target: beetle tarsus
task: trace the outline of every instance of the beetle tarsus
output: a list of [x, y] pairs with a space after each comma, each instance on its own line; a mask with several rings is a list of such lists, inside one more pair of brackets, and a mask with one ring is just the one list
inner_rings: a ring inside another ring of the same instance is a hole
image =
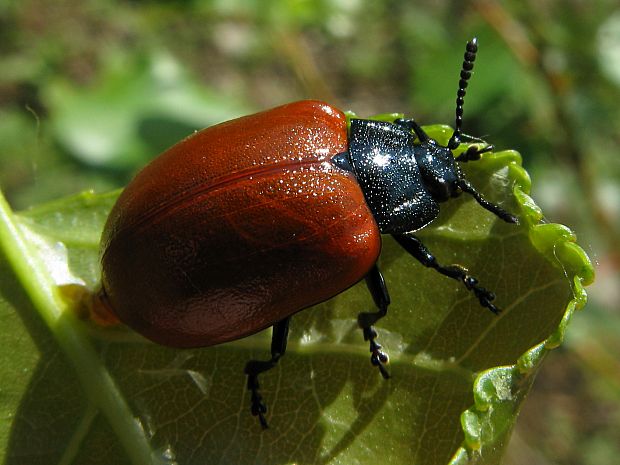
[[383, 378], [386, 379], [391, 378], [385, 366], [389, 361], [389, 355], [382, 350], [382, 345], [377, 342], [376, 339], [378, 335], [372, 324], [379, 319], [379, 312], [374, 313], [360, 313], [358, 316], [358, 325], [362, 328], [364, 340], [369, 342], [369, 350], [371, 354], [370, 361], [372, 365], [378, 367]]
[[468, 274], [468, 270], [464, 267], [460, 265], [441, 266], [435, 260], [434, 265], [430, 265], [443, 275], [459, 280], [464, 284], [467, 290], [473, 292], [482, 307], [487, 308], [495, 314], [498, 314], [502, 311], [490, 302], [495, 299], [495, 294], [483, 287], [478, 285], [478, 279]]
[[[478, 286], [478, 280], [472, 276], [468, 275], [466, 269], [457, 265], [453, 265], [454, 268], [458, 269], [457, 274], [462, 274], [462, 281], [468, 290], [472, 291], [477, 298], [482, 306], [488, 309], [497, 315], [501, 314], [501, 309], [500, 309], [490, 302], [496, 298], [494, 293], [481, 286]], [[457, 275], [456, 279], [459, 279]]]
[[268, 424], [264, 416], [267, 411], [267, 407], [263, 401], [261, 395], [259, 391], [259, 385], [257, 375], [248, 375], [247, 387], [251, 392], [251, 412], [253, 416], [257, 416], [261, 425], [262, 429], [268, 429]]
[[478, 280], [469, 274], [467, 269], [460, 265], [456, 264], [445, 266], [440, 265], [432, 254], [417, 237], [411, 234], [400, 234], [398, 235], [393, 235], [399, 244], [411, 255], [419, 261], [424, 266], [434, 269], [440, 273], [455, 280], [460, 281], [464, 284], [467, 290], [473, 292], [482, 307], [486, 308], [497, 315], [502, 311], [491, 302], [495, 299], [495, 294], [483, 287], [478, 285]]
[[[369, 341], [369, 350], [371, 354], [370, 360], [372, 365], [378, 367], [383, 378], [385, 379], [389, 379], [390, 375], [385, 366], [389, 361], [389, 356], [381, 350], [382, 346], [376, 341], [377, 333], [375, 329], [371, 326], [369, 327], [364, 327], [363, 330], [364, 340]], [[367, 315], [374, 315], [372, 314], [364, 314]]]
[[271, 359], [267, 361], [253, 360], [248, 361], [244, 369], [244, 371], [247, 376], [247, 389], [251, 391], [251, 412], [253, 416], [257, 416], [263, 429], [268, 429], [268, 424], [264, 415], [267, 411], [267, 407], [262, 398], [259, 388], [258, 375], [275, 367], [281, 357], [285, 354], [287, 345], [290, 319], [290, 316], [276, 323], [273, 327], [271, 346]]
[[377, 333], [373, 326], [375, 323], [386, 315], [390, 299], [383, 276], [376, 263], [366, 276], [366, 283], [374, 302], [378, 308], [378, 312], [363, 312], [358, 315], [358, 325], [362, 328], [364, 340], [369, 342], [369, 348], [371, 355], [371, 364], [378, 367], [383, 378], [386, 379], [391, 378], [385, 366], [389, 361], [389, 356], [381, 350], [382, 346], [376, 341]]
[[458, 156], [454, 159], [458, 162], [465, 163], [471, 161], [476, 161], [480, 160], [483, 153], [491, 152], [495, 149], [493, 145], [487, 145], [481, 148], [476, 145], [472, 145]]

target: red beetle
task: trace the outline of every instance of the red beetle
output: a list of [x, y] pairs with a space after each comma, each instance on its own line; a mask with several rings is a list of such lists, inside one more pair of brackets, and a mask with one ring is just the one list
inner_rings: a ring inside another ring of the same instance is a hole
[[459, 146], [464, 94], [476, 52], [476, 39], [468, 43], [459, 86], [456, 128], [448, 146], [439, 146], [412, 119], [389, 122], [352, 120], [350, 132], [343, 112], [320, 101], [300, 101], [204, 129], [175, 145], [142, 170], [120, 196], [109, 217], [102, 238], [102, 279], [101, 300], [127, 325], [157, 343], [178, 347], [202, 347], [235, 340], [274, 326], [270, 361], [250, 361], [245, 368], [252, 397], [252, 412], [266, 428], [265, 407], [259, 392], [258, 375], [274, 366], [285, 352], [290, 315], [332, 297], [365, 278], [379, 311], [359, 314], [358, 320], [370, 345], [371, 360], [387, 379], [387, 356], [382, 352], [372, 325], [386, 314], [390, 300], [384, 280], [376, 264], [381, 248], [381, 233], [392, 234], [407, 251], [425, 265], [464, 283], [487, 309], [499, 312], [491, 302], [495, 298], [459, 265], [441, 266], [413, 233], [432, 221], [439, 213], [439, 203], [466, 191], [475, 197], [479, 204], [506, 221], [517, 222], [516, 218], [485, 199], [464, 179], [456, 161], [475, 160], [490, 147], [470, 149], [455, 160], [451, 151]]
[[329, 162], [332, 157], [347, 150], [347, 125], [342, 112], [322, 102], [302, 101], [231, 121], [197, 132], [170, 149], [141, 171], [124, 191], [110, 214], [103, 236], [103, 288], [112, 307], [122, 321], [156, 342], [176, 347], [208, 346], [242, 338], [273, 325], [296, 311], [328, 299], [362, 279], [378, 258], [381, 243], [379, 231], [355, 177]]

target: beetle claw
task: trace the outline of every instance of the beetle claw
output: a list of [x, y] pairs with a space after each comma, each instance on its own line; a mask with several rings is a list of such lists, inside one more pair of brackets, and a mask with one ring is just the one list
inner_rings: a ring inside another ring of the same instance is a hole
[[264, 415], [267, 411], [267, 405], [263, 402], [262, 397], [259, 392], [259, 385], [258, 380], [256, 375], [248, 375], [247, 389], [251, 391], [251, 412], [253, 416], [257, 416], [261, 425], [262, 429], [268, 429], [268, 424]]
[[385, 366], [389, 361], [389, 356], [385, 353], [379, 350], [372, 353], [371, 358], [371, 364], [379, 369], [381, 374], [384, 379], [389, 379], [390, 375]]
[[389, 373], [385, 367], [383, 363], [380, 362], [376, 365], [379, 369], [381, 374], [384, 379], [388, 379], [391, 377]]
[[371, 353], [370, 361], [372, 365], [377, 367], [380, 371], [381, 374], [384, 379], [389, 379], [390, 375], [385, 366], [389, 361], [389, 356], [381, 350], [382, 346], [375, 340], [377, 333], [372, 326], [368, 328], [363, 328], [364, 339], [369, 341], [369, 349]]
[[496, 297], [494, 293], [481, 286], [477, 285], [478, 281], [476, 279], [469, 276], [465, 276], [464, 282], [468, 290], [472, 291], [478, 299], [481, 306], [486, 308], [498, 316], [502, 310], [495, 306], [492, 302]]
[[267, 422], [263, 414], [259, 412], [258, 415], [259, 421], [263, 430], [269, 429], [268, 423]]

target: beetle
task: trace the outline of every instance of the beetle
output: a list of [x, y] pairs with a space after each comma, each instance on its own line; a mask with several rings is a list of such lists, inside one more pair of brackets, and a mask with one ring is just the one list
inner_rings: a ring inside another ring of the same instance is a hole
[[476, 38], [467, 43], [457, 92], [455, 129], [446, 147], [431, 139], [413, 119], [397, 119], [390, 122], [352, 118], [349, 131], [344, 113], [323, 101], [300, 101], [203, 129], [178, 143], [147, 165], [122, 192], [111, 212], [104, 229], [101, 248], [102, 281], [99, 299], [123, 322], [151, 340], [164, 345], [181, 348], [210, 346], [239, 339], [272, 326], [271, 359], [248, 361], [244, 370], [251, 395], [251, 411], [266, 429], [266, 407], [259, 389], [258, 376], [276, 365], [285, 352], [291, 315], [332, 297], [364, 278], [377, 310], [358, 314], [358, 322], [371, 351], [371, 361], [386, 379], [388, 356], [381, 349], [374, 326], [387, 312], [390, 300], [386, 284], [377, 262], [381, 247], [381, 234], [391, 234], [404, 250], [424, 265], [462, 283], [475, 295], [481, 306], [499, 314], [494, 294], [485, 288], [461, 265], [442, 266], [414, 233], [437, 218], [440, 204], [465, 192], [473, 196], [478, 204], [508, 223], [518, 223], [517, 217], [485, 199], [464, 177], [457, 163], [476, 160], [493, 146], [471, 147], [456, 158], [452, 153], [461, 143], [464, 98], [478, 48]]

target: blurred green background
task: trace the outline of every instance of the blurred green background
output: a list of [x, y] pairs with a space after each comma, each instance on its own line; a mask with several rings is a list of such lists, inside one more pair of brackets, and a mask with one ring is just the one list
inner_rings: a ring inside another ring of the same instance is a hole
[[0, 185], [16, 210], [87, 189], [103, 192], [123, 185], [151, 158], [192, 131], [230, 118], [298, 99], [319, 98], [362, 115], [401, 111], [425, 124], [453, 122], [455, 94], [465, 41], [475, 35], [479, 38], [480, 51], [465, 106], [465, 132], [485, 138], [500, 148], [518, 149], [533, 179], [533, 195], [550, 221], [564, 223], [578, 233], [579, 241], [596, 264], [598, 276], [586, 311], [576, 315], [564, 346], [550, 355], [521, 414], [505, 463], [512, 465], [580, 464], [591, 465], [617, 463], [620, 451], [620, 158], [620, 12], [617, 0], [440, 1], [303, 0], [214, 0], [208, 1], [0, 0]]

